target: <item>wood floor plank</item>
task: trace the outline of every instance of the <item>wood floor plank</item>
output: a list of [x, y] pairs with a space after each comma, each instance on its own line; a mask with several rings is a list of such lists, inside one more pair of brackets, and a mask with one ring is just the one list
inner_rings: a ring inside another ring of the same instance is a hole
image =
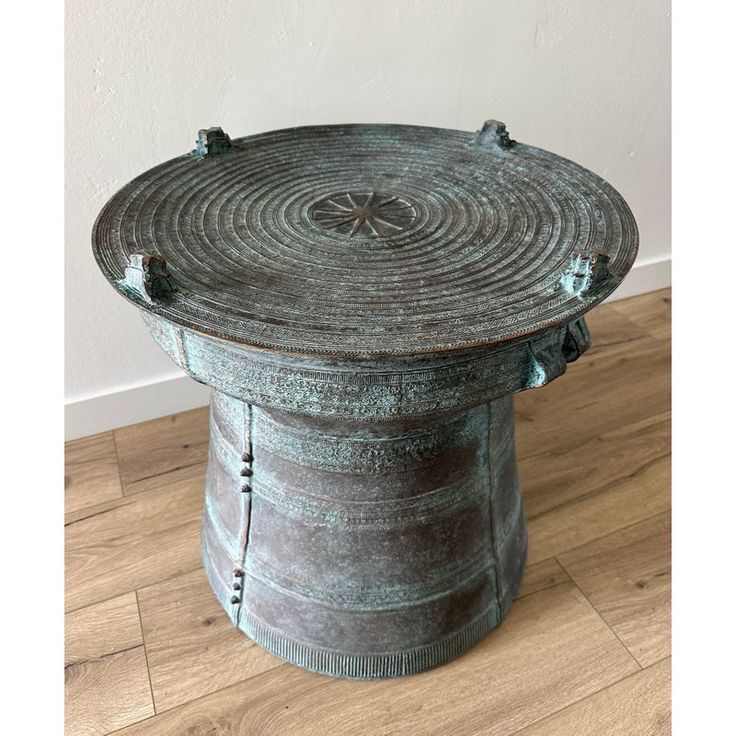
[[189, 478], [180, 477], [174, 484], [132, 496], [83, 512], [78, 520], [68, 523], [65, 536], [66, 610], [80, 608], [166, 579], [173, 575], [196, 569], [201, 564], [199, 544], [199, 529], [203, 503], [204, 468], [191, 468]]
[[65, 615], [65, 707], [66, 733], [75, 736], [104, 734], [150, 717], [154, 714], [142, 635], [135, 594], [132, 593]]
[[538, 453], [550, 451], [559, 445], [561, 440], [567, 444], [582, 443], [593, 437], [665, 412], [670, 410], [670, 347], [668, 342], [650, 338], [639, 342], [630, 350], [623, 350], [600, 358], [583, 356], [580, 360], [570, 365], [566, 375], [548, 385], [518, 394], [515, 399], [516, 417], [517, 456], [521, 460]]
[[607, 490], [620, 482], [643, 473], [652, 465], [669, 458], [671, 447], [671, 416], [669, 411], [613, 430], [591, 435], [582, 441], [569, 442], [563, 433], [557, 445], [544, 452], [525, 457], [519, 461], [519, 472], [527, 519], [531, 520], [544, 513], [565, 507], [581, 499], [590, 498]]
[[65, 446], [65, 512], [73, 512], [103, 502], [122, 497], [122, 492], [113, 433], [109, 432], [68, 442]]
[[139, 600], [155, 703], [158, 713], [281, 665], [282, 661], [264, 650], [235, 628], [211, 591], [203, 570], [199, 570], [162, 582], [139, 591]]
[[515, 598], [517, 599], [554, 586], [565, 582], [569, 582], [570, 578], [560, 565], [558, 561], [552, 558], [540, 561], [535, 564], [527, 565], [523, 574], [522, 582]]
[[611, 306], [615, 311], [629, 319], [653, 336], [659, 339], [668, 339], [671, 335], [671, 289], [668, 288], [611, 303]]
[[668, 736], [672, 733], [671, 724], [671, 661], [666, 659], [611, 686], [561, 711], [518, 732], [513, 736]]
[[622, 351], [630, 351], [651, 337], [650, 333], [614, 309], [612, 305], [604, 304], [597, 307], [585, 315], [585, 319], [592, 337], [592, 345], [580, 360], [609, 356]]
[[571, 549], [669, 510], [671, 505], [671, 478], [670, 457], [663, 457], [625, 477], [616, 479], [604, 490], [530, 519], [528, 524], [529, 544], [528, 560], [530, 564], [552, 556], [559, 556]]
[[529, 525], [531, 564], [670, 509], [670, 487], [670, 351], [668, 342], [649, 336], [643, 339], [637, 329], [613, 324], [621, 339], [629, 331], [636, 337], [627, 348], [598, 356], [585, 356], [572, 367], [565, 378], [539, 390], [526, 392], [517, 397], [517, 445], [521, 486]]
[[99, 736], [148, 718], [154, 713], [143, 645], [95, 660], [73, 665], [65, 670], [65, 733], [69, 736]]
[[560, 562], [596, 609], [640, 663], [645, 667], [670, 655], [671, 543], [670, 513], [665, 513], [585, 545], [561, 556]]
[[129, 495], [171, 484], [189, 478], [194, 467], [205, 467], [208, 450], [208, 409], [205, 407], [122, 428], [115, 431], [124, 494]]
[[284, 665], [123, 730], [120, 736], [179, 736], [184, 733], [209, 733], [289, 736], [294, 735], [414, 734], [439, 735], [509, 734], [619, 680], [640, 668], [573, 584], [564, 583], [517, 600], [502, 626], [462, 657], [442, 667], [412, 677], [372, 682], [357, 682], [328, 678]]
[[65, 666], [99, 658], [143, 644], [136, 594], [132, 592], [70, 613], [65, 615]]

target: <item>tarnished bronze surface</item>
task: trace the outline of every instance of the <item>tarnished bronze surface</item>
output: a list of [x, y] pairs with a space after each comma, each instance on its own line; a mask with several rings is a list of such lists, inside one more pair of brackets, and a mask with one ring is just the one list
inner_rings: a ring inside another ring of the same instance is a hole
[[[613, 290], [631, 265], [637, 246], [636, 227], [627, 205], [607, 183], [580, 166], [542, 150], [518, 143], [505, 148], [480, 134], [410, 126], [353, 125], [299, 128], [236, 139], [218, 154], [184, 156], [151, 169], [122, 189], [104, 208], [95, 226], [96, 255], [106, 276], [129, 300], [183, 327], [229, 341], [297, 353], [352, 357], [428, 353], [497, 343], [571, 321]], [[133, 253], [163, 255], [178, 290], [166, 304], [152, 305], [127, 284], [123, 275]], [[608, 276], [583, 293], [565, 288], [561, 280], [576, 252], [609, 255]]]
[[158, 344], [192, 377], [212, 387], [210, 451], [202, 539], [203, 558], [212, 587], [235, 624], [264, 647], [301, 666], [335, 676], [368, 678], [407, 675], [456, 657], [500, 622], [520, 581], [526, 550], [526, 533], [514, 457], [512, 393], [554, 380], [590, 346], [583, 314], [613, 291], [632, 265], [637, 249], [636, 223], [619, 194], [597, 176], [568, 160], [512, 140], [503, 124], [491, 120], [477, 133], [407, 126], [356, 125], [297, 128], [233, 140], [219, 129], [200, 130], [195, 151], [144, 173], [116, 194], [99, 215], [92, 238], [98, 263], [111, 283], [140, 309]]

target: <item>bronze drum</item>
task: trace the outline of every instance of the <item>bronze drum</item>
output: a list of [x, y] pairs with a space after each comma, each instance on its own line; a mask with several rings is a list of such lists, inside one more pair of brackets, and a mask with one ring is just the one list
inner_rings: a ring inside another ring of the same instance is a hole
[[513, 393], [553, 381], [589, 347], [590, 339], [583, 315], [617, 288], [636, 257], [638, 237], [633, 215], [619, 194], [600, 177], [562, 157], [511, 140], [503, 124], [489, 120], [478, 133], [399, 125], [344, 125], [294, 128], [231, 140], [219, 127], [200, 131], [195, 151], [145, 172], [120, 190], [101, 211], [93, 231], [94, 254], [105, 276], [140, 312], [157, 342], [191, 377], [212, 387], [209, 458], [201, 542], [205, 568], [213, 590], [235, 626], [265, 648], [301, 667], [344, 678], [381, 678], [412, 674], [459, 656], [501, 622], [518, 587], [525, 562], [527, 537], [515, 459]]

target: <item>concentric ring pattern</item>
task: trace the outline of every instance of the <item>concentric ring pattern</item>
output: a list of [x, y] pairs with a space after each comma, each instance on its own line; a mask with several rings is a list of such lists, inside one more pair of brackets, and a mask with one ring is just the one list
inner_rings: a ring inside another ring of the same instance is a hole
[[[231, 151], [210, 157], [182, 156], [144, 173], [118, 192], [100, 213], [92, 235], [95, 254], [105, 274], [127, 298], [181, 326], [230, 341], [289, 352], [354, 357], [419, 354], [497, 343], [572, 320], [609, 294], [628, 271], [636, 257], [638, 237], [633, 215], [619, 194], [598, 176], [566, 159], [521, 143], [508, 149], [480, 144], [473, 133], [411, 126], [347, 125], [288, 129], [234, 140]], [[166, 304], [149, 304], [124, 285], [124, 270], [132, 253], [163, 254], [179, 291]], [[576, 251], [608, 253], [610, 279], [588, 299], [565, 292], [559, 280]], [[324, 208], [328, 201], [347, 208], [349, 194], [358, 192], [357, 209], [337, 227], [325, 227]], [[367, 223], [354, 224], [371, 209], [388, 223], [369, 231]], [[410, 218], [376, 209], [385, 202], [409, 207]]]

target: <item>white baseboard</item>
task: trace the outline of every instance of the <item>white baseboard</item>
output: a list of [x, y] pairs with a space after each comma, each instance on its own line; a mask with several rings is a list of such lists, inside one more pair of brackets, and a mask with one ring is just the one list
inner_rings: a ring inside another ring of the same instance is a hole
[[209, 398], [209, 388], [195, 381], [183, 373], [163, 380], [111, 392], [67, 403], [65, 407], [65, 440], [69, 440], [90, 435], [207, 405]]
[[[69, 440], [204, 406], [208, 403], [209, 389], [182, 374], [151, 383], [110, 392], [84, 399], [67, 403], [65, 407], [65, 437]], [[633, 267], [622, 285], [607, 301], [614, 301], [671, 286], [671, 258], [666, 258], [638, 263]]]
[[639, 262], [634, 265], [621, 285], [605, 302], [610, 302], [669, 287], [671, 286], [671, 256]]

